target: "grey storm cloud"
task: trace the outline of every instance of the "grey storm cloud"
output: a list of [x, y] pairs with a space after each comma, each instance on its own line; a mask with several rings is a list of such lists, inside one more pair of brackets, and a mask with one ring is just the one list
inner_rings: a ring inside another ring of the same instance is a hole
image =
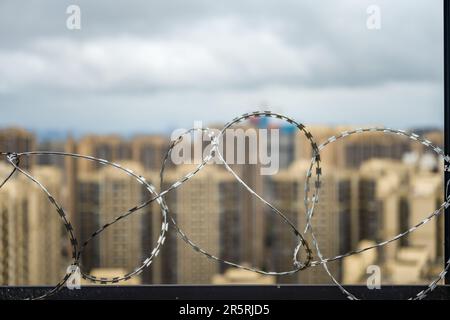
[[[20, 1], [5, 0], [0, 3], [0, 108], [11, 110], [0, 120], [0, 124], [20, 123], [33, 127], [76, 127], [87, 131], [99, 121], [86, 121], [88, 111], [105, 120], [101, 125], [104, 130], [132, 130], [137, 122], [140, 129], [145, 128], [142, 113], [156, 120], [153, 128], [160, 129], [174, 125], [182, 125], [194, 119], [216, 120], [267, 103], [294, 114], [301, 114], [310, 122], [319, 115], [323, 121], [346, 121], [345, 113], [358, 114], [360, 122], [398, 123], [402, 126], [419, 124], [439, 125], [441, 121], [443, 63], [442, 10], [440, 1], [417, 0], [413, 2], [405, 0], [368, 1], [364, 0], [298, 0], [240, 1], [174, 0], [64, 1], [58, 0], [36, 1]], [[72, 4], [80, 5], [82, 17], [82, 30], [72, 31], [66, 29], [66, 7]], [[366, 27], [366, 8], [374, 3], [381, 8], [382, 29], [370, 32]], [[124, 114], [110, 109], [125, 107], [131, 122], [117, 128]], [[30, 104], [42, 111], [43, 118], [38, 122], [29, 115]], [[173, 111], [173, 120], [154, 112], [160, 109]], [[381, 115], [364, 112], [366, 106], [376, 106]], [[59, 114], [73, 114], [70, 119], [56, 121]], [[329, 115], [332, 109], [342, 111], [343, 115]], [[408, 111], [411, 119], [405, 119], [401, 112]]]

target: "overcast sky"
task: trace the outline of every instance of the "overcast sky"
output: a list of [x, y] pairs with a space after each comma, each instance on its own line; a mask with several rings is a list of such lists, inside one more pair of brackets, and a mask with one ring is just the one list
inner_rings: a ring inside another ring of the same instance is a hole
[[[208, 122], [226, 121], [245, 112], [260, 109], [269, 109], [287, 114], [306, 124], [381, 124], [399, 128], [422, 126], [443, 126], [443, 37], [442, 5], [440, 0], [388, 0], [384, 1], [346, 0], [233, 0], [221, 1], [201, 0], [31, 1], [1, 0], [0, 8], [0, 126], [17, 125], [37, 130], [67, 130], [77, 132], [117, 132], [122, 133], [167, 131], [179, 127], [190, 128], [196, 120]], [[66, 9], [72, 3], [81, 7], [81, 30], [67, 30], [66, 25]], [[381, 30], [367, 30], [367, 7], [374, 4], [381, 8]]]

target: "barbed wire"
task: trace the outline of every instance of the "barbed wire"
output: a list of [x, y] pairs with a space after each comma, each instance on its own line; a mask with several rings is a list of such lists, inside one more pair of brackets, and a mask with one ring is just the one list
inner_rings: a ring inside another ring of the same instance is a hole
[[[324, 258], [320, 249], [317, 238], [312, 225], [312, 219], [315, 205], [320, 200], [316, 197], [313, 197], [311, 208], [307, 212], [307, 220], [305, 232], [310, 231], [311, 237], [320, 261], [312, 261], [311, 266], [322, 265], [324, 269], [331, 279], [348, 298], [352, 300], [357, 300], [359, 299], [343, 287], [331, 273], [327, 265], [328, 262], [339, 260], [353, 255], [362, 253], [369, 250], [380, 248], [399, 239], [408, 235], [438, 216], [446, 209], [450, 206], [450, 199], [448, 196], [448, 183], [445, 195], [446, 200], [441, 204], [439, 208], [434, 211], [428, 216], [418, 223], [407, 230], [385, 241], [357, 250], [356, 250], [330, 258]], [[319, 152], [326, 148], [327, 146], [340, 140], [353, 135], [371, 132], [378, 132], [384, 134], [393, 134], [406, 137], [423, 145], [437, 154], [445, 162], [449, 162], [449, 157], [445, 155], [442, 149], [432, 144], [429, 140], [425, 139], [414, 133], [408, 133], [403, 130], [399, 130], [388, 128], [370, 127], [372, 128], [359, 128], [354, 130], [344, 131], [338, 135], [330, 137], [318, 147]], [[443, 272], [428, 286], [427, 290], [421, 291], [416, 297], [410, 298], [420, 300], [426, 297], [427, 293], [433, 290], [436, 284], [444, 278], [450, 266], [450, 259], [445, 265]], [[315, 164], [312, 160], [307, 173], [305, 185], [309, 185], [313, 167]], [[305, 197], [309, 202], [308, 192], [309, 188], [305, 186]]]
[[[162, 189], [164, 181], [164, 173], [167, 162], [172, 151], [177, 144], [181, 142], [184, 136], [198, 130], [203, 133], [208, 133], [211, 140], [210, 159], [216, 157], [235, 178], [238, 182], [248, 190], [252, 195], [256, 197], [266, 205], [282, 219], [291, 229], [298, 240], [297, 246], [295, 247], [293, 255], [293, 263], [295, 270], [279, 272], [271, 271], [265, 271], [255, 268], [245, 266], [225, 260], [211, 254], [192, 241], [181, 228], [177, 224], [174, 217], [172, 215], [171, 220], [177, 232], [184, 241], [196, 251], [204, 255], [208, 258], [235, 267], [265, 275], [277, 276], [281, 276], [293, 274], [308, 267], [312, 258], [312, 253], [308, 244], [301, 233], [297, 228], [283, 213], [268, 202], [255, 192], [235, 173], [224, 159], [220, 151], [219, 144], [223, 139], [225, 132], [233, 126], [251, 118], [274, 118], [285, 121], [294, 126], [309, 140], [313, 150], [318, 151], [317, 146], [312, 137], [311, 133], [305, 129], [305, 126], [286, 116], [268, 111], [258, 111], [240, 116], [225, 125], [223, 129], [216, 135], [208, 128], [195, 128], [187, 131], [176, 139], [170, 146], [164, 158], [160, 174], [160, 185]], [[314, 158], [317, 164], [316, 177], [317, 175], [316, 192], [319, 193], [320, 183], [320, 156]], [[304, 248], [306, 255], [305, 262], [298, 261], [297, 257], [301, 248]]]
[[[72, 225], [68, 219], [66, 214], [63, 208], [56, 200], [53, 196], [46, 188], [43, 184], [31, 175], [26, 171], [18, 166], [20, 162], [20, 155], [13, 153], [7, 153], [6, 156], [7, 161], [11, 164], [14, 168], [12, 172], [2, 184], [2, 187], [8, 181], [9, 181], [16, 171], [21, 173], [27, 178], [37, 185], [45, 194], [50, 202], [55, 208], [60, 217], [69, 236], [71, 244], [72, 250], [72, 257], [75, 265], [77, 261], [77, 241], [74, 234]], [[66, 273], [62, 280], [56, 284], [54, 288], [45, 293], [41, 295], [29, 297], [26, 299], [33, 300], [41, 300], [46, 298], [54, 294], [63, 288], [66, 282], [67, 282], [71, 275], [70, 273]]]
[[[332, 274], [328, 268], [327, 263], [378, 248], [398, 240], [413, 232], [444, 212], [450, 205], [450, 198], [448, 194], [449, 185], [447, 184], [445, 195], [445, 201], [433, 212], [420, 222], [394, 237], [367, 247], [328, 258], [323, 256], [312, 223], [315, 207], [319, 200], [322, 173], [320, 153], [326, 146], [346, 137], [367, 132], [379, 132], [385, 134], [394, 134], [403, 136], [420, 143], [433, 151], [446, 162], [450, 162], [450, 157], [444, 154], [442, 149], [433, 145], [429, 140], [423, 138], [416, 134], [389, 128], [362, 128], [343, 132], [339, 135], [328, 138], [325, 142], [318, 146], [313, 137], [304, 125], [287, 116], [269, 111], [256, 111], [237, 117], [228, 123], [217, 135], [210, 128], [196, 128], [188, 130], [172, 140], [162, 162], [160, 173], [160, 193], [157, 192], [155, 186], [132, 170], [110, 161], [91, 156], [72, 153], [48, 151], [8, 152], [0, 152], [1, 156], [6, 156], [7, 162], [12, 166], [12, 170], [0, 185], [0, 190], [16, 173], [20, 173], [39, 187], [47, 197], [49, 202], [54, 206], [65, 227], [72, 249], [72, 271], [66, 273], [62, 279], [55, 287], [43, 294], [27, 299], [44, 299], [53, 295], [62, 289], [76, 269], [80, 270], [82, 277], [95, 283], [105, 284], [126, 281], [139, 274], [146, 268], [150, 266], [159, 253], [166, 239], [170, 221], [180, 238], [197, 252], [212, 260], [238, 268], [266, 275], [281, 276], [293, 274], [311, 267], [322, 266], [330, 278], [349, 299], [354, 300], [359, 299], [348, 291], [344, 287]], [[198, 174], [213, 159], [217, 159], [236, 180], [242, 186], [253, 196], [258, 199], [286, 223], [297, 238], [297, 245], [293, 251], [293, 270], [277, 272], [273, 271], [266, 271], [225, 260], [210, 253], [197, 244], [180, 228], [165, 199], [168, 193], [178, 188]], [[304, 231], [300, 232], [295, 225], [278, 209], [246, 184], [225, 160], [220, 151], [219, 144], [223, 140], [226, 130], [246, 120], [266, 117], [285, 121], [294, 127], [307, 138], [312, 149], [312, 156], [310, 165], [306, 173], [304, 188], [305, 193], [303, 201], [305, 206], [306, 224]], [[78, 242], [75, 236], [73, 227], [65, 211], [55, 198], [41, 182], [20, 166], [20, 157], [29, 157], [35, 155], [48, 155], [77, 158], [95, 162], [123, 172], [133, 178], [147, 190], [151, 197], [142, 203], [124, 212], [102, 226], [96, 231], [78, 247]], [[125, 275], [107, 278], [94, 276], [83, 270], [82, 259], [82, 254], [89, 243], [107, 229], [113, 225], [151, 204], [156, 201], [161, 210], [162, 221], [160, 233], [155, 245], [148, 257], [136, 268]], [[175, 146], [182, 142], [185, 136], [197, 131], [208, 134], [210, 141], [210, 151], [194, 169], [171, 184], [167, 189], [163, 190], [164, 182], [164, 175], [168, 160]], [[436, 288], [439, 282], [443, 280], [450, 267], [450, 259], [439, 275], [426, 288], [410, 299], [423, 299]], [[311, 237], [318, 259], [313, 261], [313, 254], [305, 237], [308, 233]], [[314, 191], [311, 198], [309, 197], [311, 180], [314, 168], [315, 174]], [[303, 262], [298, 260], [298, 256], [302, 247], [306, 255]]]

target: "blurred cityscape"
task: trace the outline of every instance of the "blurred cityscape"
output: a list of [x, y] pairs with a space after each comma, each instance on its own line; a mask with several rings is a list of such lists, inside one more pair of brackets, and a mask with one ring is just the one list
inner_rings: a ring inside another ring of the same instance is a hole
[[[322, 154], [322, 187], [313, 222], [321, 250], [325, 257], [331, 257], [392, 238], [420, 221], [440, 206], [444, 198], [442, 164], [434, 153], [404, 137], [373, 132], [348, 137], [327, 147]], [[273, 271], [293, 270], [292, 257], [296, 239], [288, 227], [250, 194], [220, 165], [211, 164], [183, 186], [168, 194], [166, 200], [179, 225], [198, 245], [223, 259]], [[59, 216], [42, 192], [22, 175], [17, 175], [0, 190], [0, 285], [26, 285], [55, 284], [61, 279], [70, 263], [70, 246]], [[80, 244], [103, 224], [150, 197], [144, 188], [128, 176], [112, 168], [90, 161], [58, 156], [22, 157], [20, 165], [39, 179], [66, 208]], [[383, 284], [425, 283], [443, 268], [443, 220], [440, 216], [413, 233], [381, 248], [330, 263], [329, 267], [337, 279], [347, 284], [366, 283], [368, 265], [379, 265]], [[36, 150], [45, 151], [61, 151], [90, 155], [120, 163], [143, 176], [158, 188], [162, 160], [170, 142], [168, 137], [161, 135], [143, 135], [126, 138], [116, 135], [89, 135], [76, 139], [70, 137], [62, 140], [40, 139], [29, 131], [19, 128], [0, 129], [0, 150], [19, 152]], [[236, 269], [209, 260], [193, 250], [178, 238], [174, 229], [170, 228], [168, 237], [159, 256], [140, 276], [132, 279], [124, 284], [270, 284], [275, 283], [324, 284], [332, 282], [320, 266], [290, 276], [270, 277]], [[259, 171], [260, 165], [235, 165], [231, 166], [247, 184], [273, 204], [302, 230], [305, 226], [304, 191], [305, 176], [311, 160], [311, 149], [305, 137], [292, 128], [255, 120], [245, 124], [243, 128], [258, 128], [280, 129], [280, 172], [272, 176], [262, 176]], [[82, 258], [82, 269], [100, 277], [119, 276], [130, 272], [149, 256], [156, 242], [161, 224], [160, 208], [153, 204], [107, 230], [87, 246]], [[308, 126], [316, 141], [320, 143], [350, 127]], [[165, 176], [166, 187], [191, 170], [194, 166], [170, 164]], [[443, 131], [436, 129], [414, 131], [439, 146], [443, 147]], [[11, 172], [11, 166], [3, 159], [0, 164], [0, 176], [2, 180]]]

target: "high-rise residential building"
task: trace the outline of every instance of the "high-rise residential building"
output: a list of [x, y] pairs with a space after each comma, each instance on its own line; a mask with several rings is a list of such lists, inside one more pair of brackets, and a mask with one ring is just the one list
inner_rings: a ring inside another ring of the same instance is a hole
[[[28, 230], [29, 248], [29, 263], [31, 267], [29, 271], [29, 280], [31, 285], [46, 284], [53, 284], [60, 281], [71, 261], [72, 256], [69, 248], [70, 242], [60, 217], [55, 208], [44, 193], [33, 184], [29, 183]], [[61, 170], [54, 167], [36, 167], [31, 172], [40, 181], [41, 181], [53, 196], [62, 203], [63, 196], [63, 190], [61, 187], [63, 179]]]
[[[161, 169], [163, 159], [167, 150], [169, 146], [169, 140], [163, 136], [153, 135], [143, 135], [134, 137], [131, 141], [132, 154], [132, 158], [135, 162], [139, 162], [145, 170], [158, 171]], [[170, 167], [171, 162], [167, 163]]]
[[[77, 145], [77, 152], [81, 154], [116, 162], [131, 160], [132, 158], [132, 153], [131, 146], [119, 136], [115, 135], [108, 135], [102, 136], [90, 135], [82, 138]], [[80, 172], [92, 172], [102, 167], [103, 165], [97, 162], [83, 161], [79, 161], [79, 168]]]
[[[75, 198], [76, 206], [76, 210], [73, 215], [76, 218], [73, 221], [75, 228], [76, 236], [80, 244], [84, 243], [100, 226], [100, 181], [98, 173], [81, 173], [78, 177], [75, 190], [76, 190]], [[93, 241], [84, 248], [81, 258], [82, 267], [84, 271], [88, 271], [94, 268], [100, 267], [99, 250], [99, 242], [97, 238], [97, 241]]]
[[391, 134], [384, 134], [380, 132], [368, 132], [361, 134], [356, 134], [343, 139], [341, 142], [337, 142], [336, 144], [342, 143], [342, 148], [337, 155], [337, 162], [338, 166], [350, 168], [359, 168], [363, 162], [375, 158], [401, 160], [404, 154], [411, 150], [411, 141], [407, 138]]
[[[266, 129], [268, 133], [268, 146], [267, 150], [268, 154], [272, 157], [278, 157], [278, 165], [280, 169], [284, 169], [289, 167], [295, 160], [296, 156], [296, 143], [298, 130], [296, 126], [288, 124], [274, 124], [262, 129]], [[279, 132], [274, 136], [279, 141], [275, 141], [276, 145], [272, 148], [272, 130], [276, 130]], [[276, 152], [272, 155], [272, 150]]]
[[[359, 184], [358, 193], [359, 237], [360, 241], [370, 240], [378, 243], [394, 237], [410, 228], [428, 216], [443, 203], [443, 189], [442, 176], [432, 171], [427, 171], [417, 165], [391, 160], [372, 159], [363, 164], [359, 173]], [[442, 219], [436, 218], [412, 233], [377, 250], [378, 255], [377, 262], [383, 269], [385, 282], [397, 284], [404, 283], [423, 283], [436, 263], [441, 264], [443, 255], [442, 240]]]
[[[67, 213], [75, 229], [75, 232], [79, 232], [80, 228], [78, 225], [78, 216], [76, 215], [77, 209], [77, 196], [78, 192], [77, 187], [78, 161], [73, 157], [68, 156], [66, 157], [62, 157], [64, 160], [64, 173], [66, 189], [67, 190], [66, 203]], [[75, 154], [77, 153], [76, 144], [73, 138], [69, 136], [66, 141], [63, 152]]]
[[[389, 239], [397, 235], [401, 229], [401, 223], [405, 222], [405, 218], [407, 208], [402, 207], [402, 200], [407, 199], [409, 188], [409, 180], [414, 168], [399, 161], [382, 159], [372, 159], [364, 163], [361, 167], [359, 174], [360, 179], [358, 191], [359, 203], [359, 240], [371, 240], [379, 242]], [[397, 241], [380, 249], [380, 257], [381, 261], [394, 259], [401, 242]]]
[[[265, 191], [265, 176], [261, 174], [263, 166], [259, 158], [259, 152], [268, 150], [260, 150], [260, 139], [258, 127], [254, 125], [240, 125], [232, 128], [225, 135], [222, 143], [223, 147], [223, 154], [224, 158], [230, 166], [243, 181], [258, 194], [262, 195]], [[241, 241], [240, 250], [243, 261], [255, 266], [262, 266], [264, 262], [264, 246], [265, 230], [264, 207], [262, 203], [244, 187], [239, 184], [234, 187], [240, 195], [239, 210], [243, 213], [240, 222]], [[270, 147], [270, 139], [268, 139], [268, 147]]]
[[[47, 285], [57, 283], [63, 276], [70, 263], [71, 255], [66, 246], [70, 239], [65, 236], [63, 224], [58, 213], [41, 189], [20, 174], [3, 187], [0, 195], [2, 199], [0, 207], [1, 216], [0, 221], [2, 254], [0, 260], [1, 282], [10, 285]], [[57, 199], [62, 199], [61, 184], [62, 176], [60, 170], [52, 167], [43, 167], [33, 166], [32, 175], [44, 183], [48, 191]]]
[[[295, 142], [295, 159], [300, 160], [312, 160], [313, 150], [310, 141], [306, 138], [304, 132], [297, 132]], [[330, 137], [339, 134], [339, 129], [327, 126], [315, 125], [308, 125], [306, 129], [312, 134], [314, 141], [319, 145], [324, 142]], [[322, 162], [329, 165], [337, 166], [337, 154], [339, 151], [338, 143], [331, 144], [324, 149], [320, 154]]]
[[[88, 174], [84, 173], [79, 175], [77, 186], [77, 211], [80, 242], [84, 242], [96, 230], [101, 226], [112, 221], [121, 214], [145, 201], [151, 196], [142, 185], [124, 172], [107, 166], [94, 173]], [[82, 259], [83, 269], [88, 270], [95, 268], [110, 269], [120, 268], [128, 271], [132, 271], [143, 262], [146, 257], [150, 255], [153, 246], [150, 240], [152, 235], [151, 224], [148, 217], [151, 213], [151, 207], [147, 207], [138, 211], [107, 229], [87, 245]], [[143, 167], [134, 162], [125, 162], [124, 166], [144, 175]]]
[[[336, 172], [330, 167], [325, 167], [321, 179], [321, 187], [319, 195], [319, 202], [315, 208], [313, 220], [314, 231], [318, 240], [320, 248], [324, 257], [332, 257], [338, 255], [341, 251], [341, 247], [348, 247], [349, 237], [340, 238], [340, 231], [344, 228], [350, 233], [350, 222], [353, 216], [352, 193], [347, 189], [351, 188], [352, 178], [351, 172]], [[298, 160], [290, 167], [272, 178], [272, 197], [271, 202], [290, 220], [294, 223], [298, 230], [303, 231], [306, 224], [306, 215], [303, 201], [306, 171], [309, 167], [309, 160]], [[275, 213], [268, 211], [272, 222], [268, 224], [267, 232], [269, 236], [268, 241], [270, 245], [268, 249], [269, 254], [267, 259], [271, 270], [285, 271], [293, 269], [292, 257], [297, 240], [292, 231]], [[328, 283], [330, 280], [320, 266], [312, 269], [301, 271], [296, 276], [278, 277], [278, 282], [311, 284], [316, 283]], [[340, 263], [330, 263], [329, 268], [340, 279]], [[311, 239], [307, 237], [313, 251], [314, 249]], [[314, 178], [310, 182], [314, 184]]]
[[[262, 266], [264, 262], [264, 256], [265, 244], [264, 244], [266, 220], [264, 218], [264, 207], [262, 202], [253, 195], [242, 185], [239, 184], [234, 187], [239, 194], [238, 210], [243, 214], [240, 219], [241, 231], [241, 245], [242, 261], [247, 262], [254, 266]], [[259, 195], [264, 195], [265, 191], [265, 177], [261, 175], [261, 164], [251, 165], [236, 165], [232, 167], [240, 178]]]
[[[235, 188], [228, 185], [236, 183], [232, 176], [214, 165], [208, 165], [192, 179], [172, 192], [172, 198], [168, 203], [171, 213], [175, 218], [180, 228], [198, 245], [212, 254], [241, 263], [242, 242], [239, 238], [241, 234], [240, 229], [242, 225], [239, 220], [238, 195]], [[162, 272], [172, 272], [176, 270], [175, 281], [181, 284], [207, 284], [211, 282], [213, 276], [221, 271], [220, 264], [212, 261], [195, 251], [179, 239], [171, 244], [176, 246], [176, 250], [171, 250], [177, 255], [172, 257], [166, 256], [161, 259], [171, 259], [161, 262], [166, 264]], [[166, 184], [171, 184], [196, 167], [192, 165], [180, 165], [166, 174]], [[161, 254], [170, 250], [171, 243], [166, 243]]]
[[[245, 263], [249, 257], [245, 253], [245, 242], [254, 242], [259, 243], [263, 240], [252, 238], [244, 232], [246, 231], [242, 222], [247, 215], [253, 214], [249, 212], [243, 212], [241, 208], [241, 202], [243, 197], [239, 185], [235, 179], [230, 179], [230, 175], [226, 177], [227, 173], [221, 173], [219, 184], [219, 195], [220, 215], [219, 219], [220, 249], [220, 257], [225, 260], [240, 263]], [[224, 264], [219, 264], [220, 272], [225, 272], [228, 266]]]
[[[82, 154], [92, 156], [110, 161], [116, 162], [133, 161], [141, 164], [144, 170], [160, 170], [163, 158], [169, 145], [169, 140], [159, 135], [145, 135], [137, 136], [129, 140], [127, 140], [115, 135], [96, 136], [92, 135], [83, 137], [78, 143], [77, 151]], [[79, 163], [79, 170], [83, 172], [91, 172], [95, 169], [99, 169], [102, 165], [94, 162], [84, 161]]]
[[[34, 151], [35, 147], [35, 136], [30, 132], [24, 129], [20, 128], [8, 128], [0, 130], [0, 152], [18, 152]], [[21, 162], [22, 168], [29, 170], [33, 163], [33, 157], [22, 157]]]
[[[330, 145], [321, 152], [322, 186], [314, 214], [313, 224], [323, 256], [330, 257], [391, 238], [420, 221], [442, 204], [444, 195], [442, 176], [419, 143], [410, 142], [407, 138], [373, 132], [347, 137]], [[284, 271], [292, 269], [292, 254], [297, 240], [287, 225], [234, 179], [221, 164], [208, 166], [188, 182], [164, 196], [172, 214], [189, 237], [201, 247], [223, 259], [268, 270]], [[53, 284], [60, 280], [70, 262], [70, 246], [58, 214], [40, 189], [19, 173], [0, 190], [0, 284]], [[103, 224], [151, 197], [144, 187], [125, 173], [111, 167], [84, 160], [76, 160], [70, 157], [23, 157], [21, 165], [37, 177], [64, 207], [73, 225], [80, 244]], [[369, 263], [382, 267], [383, 281], [387, 283], [421, 283], [432, 274], [434, 266], [441, 265], [443, 257], [443, 220], [441, 215], [413, 233], [380, 249], [327, 264], [336, 278], [347, 283], [365, 283]], [[248, 164], [252, 151], [248, 143], [251, 137], [247, 137], [243, 150], [247, 163], [230, 165], [246, 183], [286, 215], [302, 232], [306, 222], [303, 200], [305, 176], [312, 155], [310, 143], [300, 133], [280, 132], [280, 172], [272, 176], [261, 176], [261, 163]], [[131, 271], [150, 255], [160, 233], [161, 221], [160, 207], [153, 203], [105, 231], [87, 246], [82, 261], [84, 269], [100, 276], [118, 276]], [[208, 259], [184, 244], [171, 226], [160, 254], [135, 283], [271, 283], [275, 278], [259, 278]], [[116, 136], [87, 136], [78, 143], [69, 138], [64, 148], [58, 143], [41, 144], [39, 148], [84, 154], [119, 162], [145, 177], [159, 189], [158, 172], [169, 141], [159, 136], [139, 136], [129, 140]], [[21, 129], [0, 130], [0, 151], [31, 151], [35, 144], [33, 135]], [[320, 265], [288, 277], [276, 277], [277, 282], [313, 284], [331, 282], [328, 276]], [[164, 189], [193, 169], [195, 165], [168, 165]], [[318, 144], [348, 128], [337, 128], [314, 126], [308, 127]], [[438, 146], [442, 143], [442, 131], [428, 131], [424, 136]], [[12, 168], [6, 163], [0, 165], [0, 176], [6, 177]], [[402, 159], [409, 150], [417, 154], [416, 160]], [[254, 125], [235, 127], [245, 130], [262, 126]], [[235, 156], [239, 145], [235, 140]], [[307, 238], [313, 250], [312, 240]]]
[[[412, 176], [410, 183], [410, 190], [408, 198], [409, 204], [409, 210], [408, 225], [411, 226], [418, 223], [440, 207], [444, 200], [443, 177], [439, 174], [427, 172], [420, 172]], [[408, 236], [408, 246], [425, 248], [431, 262], [442, 263], [443, 255], [443, 215], [437, 217]]]
[[[0, 284], [5, 285], [24, 285], [29, 283], [28, 267], [29, 269], [28, 260], [29, 245], [27, 229], [28, 225], [28, 212], [29, 202], [27, 190], [27, 182], [23, 176], [20, 176], [10, 180], [1, 190], [0, 195]], [[5, 178], [11, 170], [9, 165], [4, 164], [0, 164], [0, 175]]]
[[[351, 135], [346, 137], [327, 146], [321, 153], [321, 158], [323, 162], [341, 168], [349, 168], [358, 169], [363, 162], [375, 158], [379, 158], [401, 160], [404, 154], [412, 149], [412, 142], [407, 138], [389, 134], [385, 134], [378, 132], [366, 132], [364, 133]], [[307, 128], [312, 134], [314, 139], [319, 145], [324, 142], [330, 137], [335, 136], [344, 131], [355, 129], [351, 127], [336, 127], [308, 126]], [[298, 134], [296, 155], [298, 159], [311, 159], [312, 153], [312, 149], [309, 142], [302, 134]]]
[[[43, 166], [53, 166], [63, 170], [65, 169], [65, 164], [66, 160], [65, 157], [58, 155], [53, 155], [45, 154], [37, 156], [35, 161], [36, 165]], [[37, 150], [41, 151], [65, 152], [67, 141], [63, 140], [46, 140], [37, 144]]]

